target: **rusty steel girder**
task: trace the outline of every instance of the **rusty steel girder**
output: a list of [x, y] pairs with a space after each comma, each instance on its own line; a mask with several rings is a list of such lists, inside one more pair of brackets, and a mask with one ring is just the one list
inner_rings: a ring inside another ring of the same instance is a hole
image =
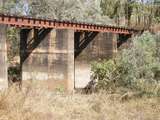
[[0, 24], [4, 24], [6, 25], [18, 27], [22, 28], [24, 27], [35, 28], [43, 28], [60, 29], [71, 29], [81, 31], [87, 31], [104, 32], [108, 32], [120, 34], [131, 34], [138, 31], [139, 30], [133, 29], [122, 27], [111, 26], [105, 25], [92, 24], [82, 23], [66, 21], [61, 21], [48, 19], [34, 18], [23, 16], [18, 16], [10, 15], [0, 14]]

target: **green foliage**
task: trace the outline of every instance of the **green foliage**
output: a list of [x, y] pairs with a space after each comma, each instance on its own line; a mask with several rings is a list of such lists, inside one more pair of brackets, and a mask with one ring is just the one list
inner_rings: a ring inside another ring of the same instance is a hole
[[107, 16], [103, 16], [101, 11], [100, 2], [101, 1], [93, 0], [56, 0], [30, 0], [29, 3], [29, 14], [33, 16], [41, 17], [45, 17], [52, 18], [60, 20], [67, 20], [76, 21], [93, 23], [102, 24], [112, 24], [113, 22]]
[[158, 95], [159, 95], [160, 87], [160, 58], [157, 53], [158, 52], [157, 41], [154, 36], [147, 32], [142, 35], [143, 36], [135, 37], [132, 44], [132, 47], [127, 49], [122, 50], [116, 58], [108, 61], [98, 62], [94, 63], [92, 66], [93, 75], [94, 79], [98, 79], [98, 83], [97, 88], [114, 91], [117, 88], [124, 87], [122, 88], [127, 88], [128, 90], [139, 91], [147, 94]]
[[108, 16], [102, 15], [102, 11], [100, 5], [100, 1], [96, 0], [53, 0], [6, 0], [1, 2], [0, 3], [0, 12], [3, 13], [7, 13], [19, 15], [26, 15], [35, 17], [48, 18], [62, 20], [67, 20], [79, 22], [85, 22], [101, 24], [114, 24], [114, 23]]
[[93, 78], [98, 80], [97, 89], [101, 89], [110, 90], [112, 89], [114, 84], [113, 84], [116, 79], [116, 74], [115, 76], [116, 68], [117, 68], [115, 63], [113, 62], [115, 61], [110, 60], [109, 61], [105, 61], [101, 62], [97, 63], [99, 62], [93, 62], [92, 65], [92, 69], [91, 69], [93, 73]]
[[159, 5], [155, 6], [154, 13], [154, 22], [156, 23], [160, 23], [160, 3], [159, 1]]
[[27, 0], [1, 0], [0, 3], [0, 13], [10, 14], [21, 15], [25, 15], [23, 14], [27, 15], [28, 11], [27, 6]]
[[7, 36], [8, 50], [8, 57], [9, 61], [12, 61], [14, 57], [19, 55], [19, 51], [20, 47], [19, 43], [20, 43], [18, 36], [19, 31], [17, 29], [13, 28], [9, 28], [7, 32]]
[[63, 93], [65, 92], [65, 87], [60, 85], [56, 87], [55, 90], [56, 92]]
[[[153, 1], [147, 1], [133, 0], [101, 0], [101, 7], [104, 15], [106, 15], [115, 20], [117, 25], [135, 26], [138, 27], [140, 26], [145, 28], [149, 28], [152, 24], [157, 23], [159, 23], [159, 15], [160, 17], [159, 11], [160, 13], [159, 5], [153, 4]], [[125, 17], [125, 20], [124, 19]], [[124, 23], [125, 22], [125, 25]]]
[[[127, 25], [131, 26], [130, 25], [134, 26], [135, 24], [138, 26], [143, 23], [145, 23], [143, 27], [147, 26], [146, 27], [150, 26], [153, 22], [159, 23], [159, 8], [158, 6], [154, 6], [153, 7], [152, 2], [143, 3], [145, 2], [134, 0], [2, 0], [4, 1], [0, 1], [0, 12], [15, 14], [20, 15], [29, 15], [35, 17], [39, 17], [52, 18], [62, 20], [69, 20], [76, 21], [93, 23], [102, 24], [115, 24], [115, 22], [119, 25]], [[123, 19], [125, 18], [126, 20]]]

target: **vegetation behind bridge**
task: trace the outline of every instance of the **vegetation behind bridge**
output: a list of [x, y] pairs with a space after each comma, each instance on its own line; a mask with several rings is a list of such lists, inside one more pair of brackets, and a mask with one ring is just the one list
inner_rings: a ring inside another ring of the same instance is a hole
[[0, 11], [4, 13], [7, 13], [19, 15], [25, 15], [35, 17], [49, 18], [61, 20], [67, 20], [84, 22], [102, 24], [107, 24], [125, 26], [143, 27], [143, 28], [147, 29], [152, 25], [160, 22], [160, 2], [157, 1], [159, 0], [6, 0], [4, 1], [2, 0], [3, 3], [0, 3]]
[[97, 80], [98, 82], [97, 86], [96, 86], [98, 90], [101, 89], [105, 90], [108, 92], [112, 93], [119, 92], [124, 93], [129, 91], [136, 92], [137, 92], [142, 95], [145, 94], [151, 96], [160, 96], [160, 49], [159, 51], [160, 43], [160, 38], [159, 36], [155, 36], [149, 33], [150, 32], [145, 32], [144, 34], [138, 37], [135, 37], [130, 44], [130, 47], [119, 52], [116, 57], [108, 61], [98, 62], [93, 63], [92, 68], [93, 76], [94, 80]]

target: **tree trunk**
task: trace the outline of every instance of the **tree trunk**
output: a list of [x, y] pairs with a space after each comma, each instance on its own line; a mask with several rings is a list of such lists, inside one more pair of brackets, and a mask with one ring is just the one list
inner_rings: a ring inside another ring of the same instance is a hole
[[2, 12], [3, 8], [3, 0], [1, 0], [0, 3], [0, 12]]

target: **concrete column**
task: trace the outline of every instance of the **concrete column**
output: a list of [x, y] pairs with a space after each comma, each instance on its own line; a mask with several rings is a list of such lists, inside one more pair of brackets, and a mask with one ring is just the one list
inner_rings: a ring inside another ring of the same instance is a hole
[[[111, 58], [115, 56], [117, 52], [117, 39], [118, 35], [113, 33], [104, 33], [106, 37], [105, 40], [106, 40], [105, 45], [106, 43], [106, 50], [105, 51], [108, 57], [110, 58], [111, 56]], [[102, 43], [103, 45], [103, 42]]]
[[68, 65], [67, 69], [68, 67], [68, 73], [67, 71], [68, 75], [67, 73], [68, 78], [68, 82], [67, 83], [68, 89], [69, 91], [73, 91], [75, 86], [75, 68], [74, 53], [74, 31], [72, 30], [65, 30], [65, 33], [66, 31], [68, 35], [67, 39], [67, 43], [68, 47], [67, 48], [68, 54], [67, 58], [68, 60], [67, 61]]
[[74, 31], [72, 30], [52, 30], [51, 32], [51, 36], [49, 44], [49, 64], [49, 78], [53, 80], [54, 83], [56, 88], [61, 89], [66, 89], [69, 91], [73, 91], [74, 89]]
[[6, 34], [7, 30], [5, 29], [8, 28], [4, 25], [0, 25], [0, 89], [3, 89], [8, 87], [8, 80], [7, 65], [7, 49], [6, 38]]
[[40, 83], [43, 87], [47, 87], [51, 90], [56, 90], [54, 89], [61, 90], [67, 90], [72, 91], [74, 88], [74, 31], [72, 30], [54, 30], [46, 29], [44, 30], [22, 30], [21, 33], [21, 58], [22, 74], [22, 78], [23, 82], [26, 81], [34, 81], [38, 84]]

